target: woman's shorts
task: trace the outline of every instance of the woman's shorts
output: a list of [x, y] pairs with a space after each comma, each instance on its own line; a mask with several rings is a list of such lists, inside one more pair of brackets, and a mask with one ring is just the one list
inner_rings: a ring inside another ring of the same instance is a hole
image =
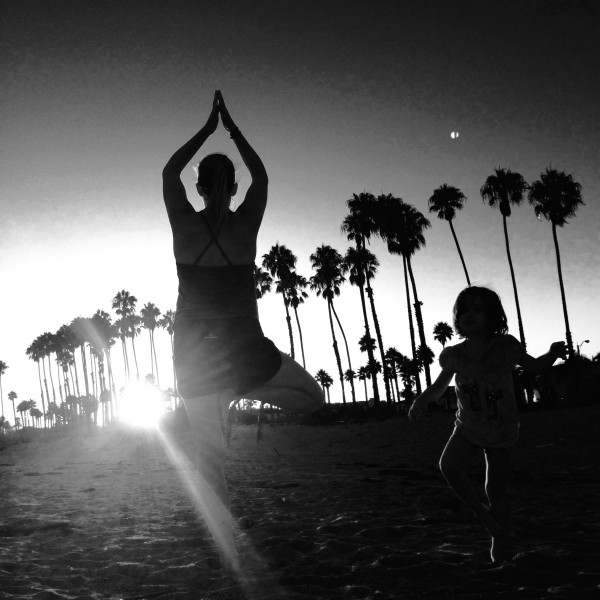
[[178, 391], [183, 398], [198, 397], [230, 390], [237, 396], [243, 397], [247, 393], [259, 387], [275, 376], [281, 366], [281, 354], [272, 341], [265, 337], [258, 319], [243, 317], [238, 318], [190, 320], [176, 322], [174, 329], [174, 357]]

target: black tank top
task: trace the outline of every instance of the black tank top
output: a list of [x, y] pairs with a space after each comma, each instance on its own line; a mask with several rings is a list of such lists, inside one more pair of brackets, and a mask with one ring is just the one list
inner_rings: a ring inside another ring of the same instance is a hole
[[[254, 264], [242, 265], [233, 265], [218, 240], [218, 231], [214, 231], [202, 211], [200, 214], [206, 225], [211, 237], [208, 243], [192, 264], [176, 263], [179, 283], [175, 322], [203, 319], [241, 317], [249, 317], [258, 319], [258, 313], [254, 275]], [[198, 264], [213, 244], [215, 244], [228, 264], [223, 266], [203, 266]]]

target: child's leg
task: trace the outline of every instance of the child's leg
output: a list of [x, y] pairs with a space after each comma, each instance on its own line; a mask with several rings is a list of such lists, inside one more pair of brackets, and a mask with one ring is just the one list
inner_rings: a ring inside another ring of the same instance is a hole
[[475, 491], [467, 474], [467, 467], [480, 447], [475, 444], [471, 443], [455, 431], [451, 436], [444, 450], [440, 460], [440, 468], [449, 485], [463, 501], [479, 518], [491, 535], [498, 535], [502, 531], [498, 523], [492, 516], [485, 506], [481, 502], [479, 496]]
[[492, 514], [506, 532], [509, 526], [509, 506], [507, 489], [507, 485], [510, 468], [510, 463], [511, 449], [507, 448], [486, 448], [485, 452], [487, 467], [485, 488]]
[[510, 466], [510, 449], [500, 448], [486, 448], [485, 451], [487, 467], [485, 487], [490, 506], [490, 513], [501, 526], [500, 534], [492, 534], [492, 542], [490, 554], [492, 562], [499, 562], [507, 560], [509, 556], [507, 538], [509, 523], [509, 507], [507, 489], [507, 483]]

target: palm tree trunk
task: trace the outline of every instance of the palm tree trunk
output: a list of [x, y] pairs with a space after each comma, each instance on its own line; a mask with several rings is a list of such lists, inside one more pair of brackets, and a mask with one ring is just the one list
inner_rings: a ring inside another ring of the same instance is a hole
[[573, 357], [575, 355], [573, 345], [569, 322], [566, 302], [566, 298], [563, 281], [561, 263], [558, 240], [557, 238], [556, 227], [554, 223], [552, 223], [552, 229], [555, 247], [559, 280], [563, 309], [566, 331], [567, 348], [568, 348], [569, 357]]
[[505, 215], [503, 215], [503, 223], [505, 238], [505, 242], [507, 254], [511, 276], [515, 300], [517, 313], [520, 338], [523, 347], [526, 348], [525, 336], [523, 326], [518, 296], [515, 276], [513, 266], [510, 250], [507, 226], [507, 219]]
[[[45, 370], [45, 364], [42, 357], [42, 367], [44, 374], [43, 382], [45, 387], [46, 392], [46, 396], [50, 402], [49, 397], [46, 375]], [[38, 362], [38, 372], [40, 380], [40, 388], [41, 394], [42, 404], [44, 407], [44, 389], [42, 385], [41, 373], [39, 369], [39, 360]]]
[[[350, 356], [349, 349], [346, 336], [332, 301], [330, 302], [332, 310], [341, 332], [343, 337], [346, 350], [347, 354], [349, 369], [352, 370], [352, 368]], [[355, 388], [353, 378], [350, 381], [351, 386], [351, 390], [352, 400], [355, 405], [356, 403]]]
[[[73, 365], [69, 364], [69, 368], [71, 372], [71, 379], [74, 383], [72, 391], [72, 395], [80, 395], [79, 383], [78, 374], [77, 368], [76, 357], [74, 350], [71, 354], [72, 364]], [[73, 379], [73, 370], [75, 375]]]
[[305, 357], [302, 332], [298, 315], [297, 309], [294, 305], [293, 307], [298, 328], [300, 341], [303, 366], [306, 369]]
[[[427, 345], [425, 338], [424, 328], [421, 309], [421, 303], [418, 298], [416, 285], [410, 259], [410, 257], [407, 257], [407, 266], [412, 285], [415, 311], [421, 346], [424, 348], [428, 346]], [[429, 366], [425, 361], [423, 365], [424, 366], [426, 381], [428, 388], [431, 384], [431, 378]]]
[[401, 399], [399, 387], [398, 383], [398, 379], [396, 371], [396, 369], [394, 369], [393, 378], [394, 378], [396, 397], [396, 401], [399, 405]]
[[338, 369], [342, 392], [342, 397], [344, 405], [346, 404], [345, 390], [344, 383], [341, 361], [338, 348], [337, 340], [335, 336], [334, 326], [333, 322], [331, 305], [331, 301], [327, 298], [328, 312], [333, 342], [333, 347]]
[[372, 287], [371, 287], [369, 278], [365, 273], [367, 295], [368, 295], [375, 328], [380, 352], [384, 378], [384, 382], [386, 394], [386, 400], [388, 404], [391, 404], [391, 398], [389, 380], [390, 379], [388, 366], [385, 360], [385, 355], [381, 332], [377, 315], [374, 302], [374, 297]]
[[57, 378], [59, 383], [58, 388], [59, 386], [59, 394], [61, 402], [64, 400], [63, 395], [63, 387], [61, 378], [60, 367], [58, 360], [56, 362], [57, 374]]
[[471, 285], [470, 280], [464, 259], [454, 228], [451, 220], [448, 220], [455, 243], [460, 257], [467, 281], [469, 288]]
[[[51, 387], [53, 391], [53, 395], [52, 397], [54, 402], [56, 402], [55, 386], [54, 385], [52, 371], [52, 364], [50, 358], [50, 352], [47, 356], [48, 361], [49, 365], [49, 371], [51, 383]], [[48, 397], [48, 402], [50, 402], [50, 400]], [[44, 408], [44, 413], [45, 411], [45, 406]]]
[[68, 377], [69, 377], [69, 373], [68, 366], [66, 366], [63, 362], [62, 368], [63, 372], [64, 392], [65, 398], [62, 399], [61, 404], [65, 401], [66, 397], [70, 395], [70, 387]]
[[363, 379], [365, 395], [365, 404], [368, 405], [368, 393], [366, 381], [366, 376], [365, 379]]
[[[417, 358], [414, 327], [409, 286], [408, 282], [407, 261], [405, 257], [403, 257], [404, 276], [405, 282], [407, 304], [411, 345], [413, 360], [416, 363]], [[415, 373], [415, 382], [417, 394], [421, 394], [422, 391], [419, 373]]]
[[112, 421], [115, 418], [117, 410], [116, 403], [117, 399], [116, 390], [112, 368], [112, 361], [110, 351], [110, 347], [106, 351], [109, 382], [110, 389], [112, 393], [111, 396], [110, 409], [111, 413], [110, 417]]
[[136, 352], [134, 338], [135, 340], [135, 335], [132, 335], [131, 340], [132, 344], [132, 348], [134, 357], [134, 361], [136, 370], [136, 380], [139, 384], [139, 368], [137, 358], [137, 354]]
[[295, 359], [295, 353], [293, 337], [293, 333], [291, 323], [291, 318], [289, 312], [288, 303], [284, 293], [282, 293], [286, 315], [286, 319], [287, 323], [289, 336], [290, 340], [290, 354], [292, 359]]
[[128, 359], [126, 344], [126, 336], [122, 335], [121, 336], [122, 346], [124, 365], [125, 375], [127, 379], [127, 381], [130, 381], [130, 375]]
[[72, 355], [73, 359], [73, 363], [75, 375], [75, 380], [76, 394], [77, 396], [81, 396], [80, 386], [79, 381], [78, 374], [78, 370], [76, 356], [75, 350], [73, 350], [73, 354]]
[[174, 350], [174, 345], [173, 336], [174, 335], [170, 334], [170, 339], [172, 352], [172, 356], [173, 378], [173, 391], [177, 391], [176, 371], [175, 371]]
[[89, 396], [89, 384], [87, 368], [87, 361], [85, 353], [85, 345], [86, 344], [82, 343], [81, 348], [81, 356], [83, 368], [84, 376], [84, 380], [85, 386], [86, 396]]
[[[367, 312], [364, 291], [364, 286], [360, 285], [359, 288], [364, 321], [365, 325], [365, 332], [368, 339], [371, 339], [370, 329]], [[378, 407], [380, 403], [380, 397], [376, 375], [372, 379], [374, 402], [374, 406]], [[367, 347], [367, 353], [370, 365], [374, 363], [374, 355], [370, 343]], [[365, 381], [365, 387], [366, 385], [366, 379]]]
[[152, 330], [152, 333], [151, 340], [154, 357], [156, 372], [156, 384], [159, 389], [160, 389], [159, 373], [155, 343], [154, 336], [154, 330]]
[[150, 329], [148, 329], [149, 339], [150, 351], [151, 373], [154, 377], [154, 360], [152, 344], [152, 334]]

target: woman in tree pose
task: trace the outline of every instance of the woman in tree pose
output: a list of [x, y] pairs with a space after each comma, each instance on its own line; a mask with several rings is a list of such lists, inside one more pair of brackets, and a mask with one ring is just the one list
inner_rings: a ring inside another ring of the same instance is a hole
[[[512, 373], [516, 364], [535, 374], [551, 366], [557, 358], [566, 358], [565, 342], [554, 342], [547, 353], [537, 358], [530, 356], [516, 339], [508, 333], [506, 316], [499, 297], [495, 292], [486, 288], [471, 286], [460, 293], [454, 306], [454, 328], [463, 342], [444, 349], [438, 359], [443, 370], [434, 383], [416, 398], [409, 412], [411, 420], [420, 418], [429, 403], [440, 398], [456, 373], [457, 410], [455, 428], [440, 458], [440, 468], [449, 485], [468, 507], [477, 515], [492, 537], [491, 558], [494, 563], [509, 558], [506, 540], [509, 523], [509, 507], [507, 489], [511, 450], [518, 441], [519, 422]], [[485, 488], [489, 506], [482, 504], [467, 475], [468, 464], [479, 450], [484, 450], [486, 462], [486, 477]]]
[[[257, 237], [267, 202], [268, 176], [262, 161], [234, 123], [226, 107], [221, 92], [216, 90], [211, 113], [206, 124], [170, 158], [163, 170], [163, 195], [172, 231], [179, 286], [174, 327], [174, 358], [179, 392], [184, 400], [190, 423], [198, 441], [198, 472], [204, 484], [200, 486], [206, 521], [217, 543], [222, 559], [226, 566], [237, 568], [238, 562], [229, 507], [229, 496], [223, 470], [224, 446], [222, 415], [231, 402], [241, 397], [269, 403], [291, 412], [309, 412], [319, 409], [324, 402], [321, 388], [311, 375], [265, 337], [259, 323], [254, 281], [254, 265], [257, 248]], [[235, 212], [230, 210], [231, 200], [237, 190], [233, 162], [224, 154], [211, 154], [202, 159], [198, 167], [197, 191], [204, 201], [205, 209], [197, 212], [188, 200], [180, 175], [218, 125], [219, 115], [251, 175], [251, 183], [244, 200]]]

